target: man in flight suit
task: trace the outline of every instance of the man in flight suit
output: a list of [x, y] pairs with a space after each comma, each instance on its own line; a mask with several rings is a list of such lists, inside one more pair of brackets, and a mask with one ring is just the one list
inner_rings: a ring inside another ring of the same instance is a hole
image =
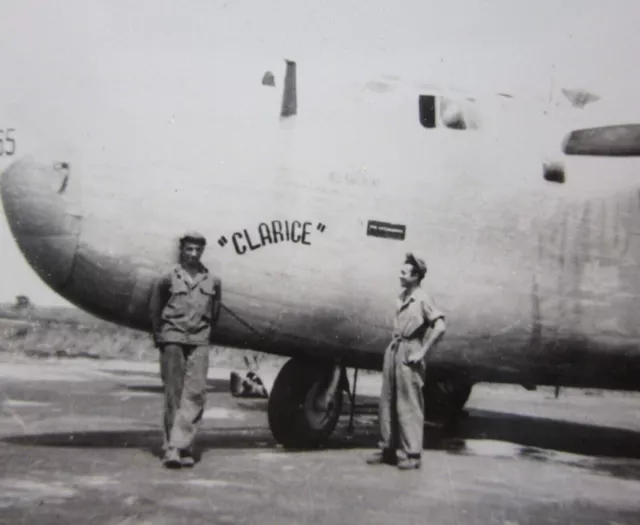
[[[425, 262], [409, 252], [401, 269], [400, 282], [403, 289], [397, 301], [392, 339], [385, 352], [383, 368], [383, 380], [379, 408], [379, 421], [382, 439], [380, 452], [366, 461], [370, 464], [393, 464], [404, 470], [420, 468], [423, 443], [424, 415], [424, 405], [423, 390], [428, 353], [445, 333], [444, 314], [438, 310], [430, 296], [420, 287], [427, 270]], [[398, 461], [397, 452], [399, 448], [402, 452], [403, 457]]]
[[164, 465], [168, 468], [190, 467], [194, 465], [193, 447], [197, 430], [201, 421], [205, 406], [209, 360], [209, 346], [212, 340], [212, 334], [219, 312], [221, 293], [221, 282], [199, 261], [206, 245], [206, 239], [198, 232], [189, 232], [180, 239], [180, 263], [154, 283], [150, 300], [150, 312], [154, 341], [160, 353], [160, 365], [165, 397], [164, 414]]

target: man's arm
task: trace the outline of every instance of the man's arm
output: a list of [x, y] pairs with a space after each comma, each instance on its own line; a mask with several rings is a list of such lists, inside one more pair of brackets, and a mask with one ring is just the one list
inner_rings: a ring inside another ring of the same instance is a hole
[[426, 357], [428, 353], [441, 339], [444, 335], [446, 331], [446, 327], [444, 319], [441, 317], [436, 320], [431, 332], [429, 336], [422, 349], [422, 358]]
[[149, 304], [149, 314], [152, 331], [152, 336], [155, 344], [158, 345], [157, 337], [161, 327], [161, 321], [162, 311], [166, 303], [168, 295], [169, 282], [166, 276], [162, 276], [155, 280], [152, 286]]
[[422, 360], [427, 356], [429, 351], [442, 339], [446, 331], [446, 325], [444, 319], [444, 314], [437, 308], [432, 300], [426, 294], [421, 302], [423, 316], [426, 322], [433, 326], [429, 336], [422, 346], [421, 350], [414, 355], [408, 356], [408, 363], [416, 363]]
[[221, 281], [219, 278], [215, 278], [214, 283], [214, 289], [215, 295], [213, 296], [211, 318], [212, 320], [209, 339], [209, 343], [212, 343], [214, 338], [214, 328], [217, 323], [220, 314], [222, 294], [222, 290]]

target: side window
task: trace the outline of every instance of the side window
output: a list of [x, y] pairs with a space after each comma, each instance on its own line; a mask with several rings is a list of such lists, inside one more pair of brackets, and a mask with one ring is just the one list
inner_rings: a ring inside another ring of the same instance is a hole
[[443, 97], [439, 98], [439, 112], [441, 121], [444, 126], [450, 129], [460, 130], [464, 130], [468, 128], [462, 105], [453, 100]]
[[419, 116], [421, 125], [426, 128], [431, 129], [436, 128], [436, 97], [432, 95], [419, 95]]
[[422, 126], [428, 129], [443, 128], [455, 130], [459, 130], [478, 129], [478, 119], [470, 101], [473, 99], [461, 100], [457, 100], [442, 96], [426, 95], [419, 95], [419, 119]]

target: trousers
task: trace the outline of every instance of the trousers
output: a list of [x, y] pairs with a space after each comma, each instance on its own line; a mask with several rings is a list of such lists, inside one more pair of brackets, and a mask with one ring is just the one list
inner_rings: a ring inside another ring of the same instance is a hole
[[382, 441], [380, 446], [384, 449], [395, 450], [400, 449], [406, 457], [420, 458], [423, 446], [424, 418], [424, 406], [423, 387], [426, 368], [424, 360], [418, 363], [409, 365], [405, 364], [409, 346], [405, 341], [393, 341], [385, 351], [382, 376], [382, 385], [379, 408], [379, 421]]
[[163, 428], [164, 448], [174, 448], [192, 452], [198, 428], [201, 423], [206, 402], [207, 384], [207, 374], [209, 366], [209, 348], [205, 346], [193, 346], [177, 344], [166, 344], [161, 346], [160, 353], [161, 376], [164, 389], [164, 401]]

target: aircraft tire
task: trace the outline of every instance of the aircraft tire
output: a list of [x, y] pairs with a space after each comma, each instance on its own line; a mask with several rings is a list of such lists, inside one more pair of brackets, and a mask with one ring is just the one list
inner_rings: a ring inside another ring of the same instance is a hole
[[457, 374], [441, 371], [427, 370], [423, 390], [424, 396], [425, 418], [429, 420], [449, 421], [454, 420], [462, 414], [463, 409], [471, 394], [473, 384], [465, 377]]
[[328, 410], [319, 409], [316, 403], [321, 393], [325, 391], [331, 377], [332, 365], [321, 361], [291, 358], [278, 373], [270, 394], [268, 406], [268, 421], [274, 439], [286, 448], [293, 449], [305, 449], [321, 447], [333, 432], [338, 421], [342, 407], [342, 389], [338, 388], [332, 404]]

